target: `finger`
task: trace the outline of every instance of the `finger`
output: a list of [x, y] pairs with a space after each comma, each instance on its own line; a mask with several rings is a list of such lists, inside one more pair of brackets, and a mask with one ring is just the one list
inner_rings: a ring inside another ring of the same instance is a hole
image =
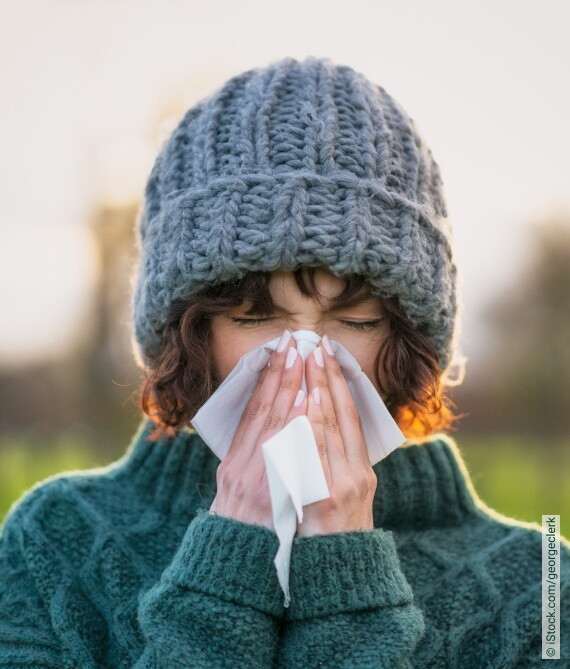
[[272, 406], [266, 416], [259, 434], [258, 443], [265, 441], [279, 431], [286, 425], [288, 416], [292, 408], [301, 385], [303, 372], [303, 361], [297, 350], [296, 343], [293, 338], [291, 345], [288, 349], [283, 371]]
[[283, 428], [302, 380], [303, 364], [301, 356], [297, 353], [296, 340], [291, 338], [285, 350], [279, 353], [275, 351], [270, 358], [272, 362], [262, 388], [262, 393], [258, 404], [254, 405], [253, 412], [242, 433], [242, 441], [253, 446], [249, 451], [252, 457], [256, 455], [261, 459], [262, 455], [258, 446]]
[[349, 463], [356, 465], [369, 464], [369, 459], [365, 437], [362, 428], [360, 416], [349, 389], [345, 378], [329, 339], [325, 336], [323, 340], [323, 346], [324, 368], [328, 383], [329, 392], [334, 408], [344, 446], [345, 456]]
[[[286, 425], [297, 416], [306, 414], [307, 400], [305, 393], [300, 388], [287, 417], [284, 424]], [[263, 471], [260, 483], [263, 486], [268, 486], [267, 471], [266, 466], [262, 466]], [[257, 453], [259, 456], [261, 449], [257, 448]]]
[[309, 418], [317, 446], [317, 448], [329, 490], [332, 485], [332, 478], [327, 449], [324, 424], [321, 406], [316, 400], [313, 392], [309, 392], [307, 398], [308, 402], [307, 409], [307, 417]]
[[[256, 471], [262, 470], [261, 483], [266, 484], [266, 468], [262, 448], [259, 446], [285, 427], [292, 418], [305, 412], [304, 394], [300, 389], [303, 374], [304, 362], [297, 350], [295, 338], [291, 338], [291, 344], [288, 348], [280, 385], [272, 406], [258, 435], [256, 443], [246, 464], [247, 468]], [[248, 429], [244, 433], [247, 440]], [[295, 403], [298, 398], [299, 402]]]
[[265, 382], [270, 369], [270, 364], [272, 353], [267, 362], [262, 369], [255, 387], [243, 411], [237, 428], [234, 434], [230, 448], [226, 457], [234, 454], [242, 440], [243, 434], [249, 420], [249, 416], [253, 415], [255, 408], [259, 406], [261, 398], [263, 397]]
[[[288, 349], [295, 341], [290, 332], [286, 331], [289, 335], [283, 339], [285, 346], [280, 352], [278, 347], [272, 351], [268, 360], [262, 371], [252, 394], [245, 407], [228, 452], [227, 456], [234, 456], [239, 449], [241, 455], [249, 456], [255, 447], [256, 439], [251, 437], [251, 430], [257, 426], [256, 434], [258, 433], [266, 415], [272, 405], [280, 384]], [[246, 444], [245, 438], [249, 439]]]
[[312, 354], [307, 357], [306, 368], [308, 387], [311, 391], [318, 386], [321, 403], [321, 411], [324, 428], [325, 440], [330, 467], [333, 475], [336, 468], [346, 470], [347, 464], [342, 438], [327, 382], [327, 377], [324, 368], [324, 357], [320, 344], [314, 350]]
[[308, 400], [306, 395], [302, 389], [300, 388], [295, 399], [285, 422], [285, 426], [295, 418], [301, 415], [306, 415], [307, 410]]

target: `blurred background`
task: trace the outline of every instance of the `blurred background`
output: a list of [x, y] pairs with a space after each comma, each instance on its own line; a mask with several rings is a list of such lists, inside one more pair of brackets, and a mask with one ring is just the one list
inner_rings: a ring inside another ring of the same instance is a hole
[[467, 357], [465, 381], [450, 392], [458, 413], [467, 413], [453, 433], [481, 498], [507, 516], [541, 523], [541, 514], [561, 514], [562, 534], [570, 533], [570, 367], [570, 94], [568, 85], [570, 4], [561, 0], [542, 5], [526, 0], [475, 3], [365, 0], [272, 3], [267, 1], [111, 0], [15, 0], [0, 3], [0, 180], [2, 192], [0, 279], [2, 314], [0, 329], [0, 519], [28, 487], [53, 473], [107, 464], [124, 454], [142, 417], [135, 398], [140, 375], [131, 351], [129, 322], [130, 276], [135, 263], [134, 225], [145, 182], [159, 148], [187, 108], [240, 72], [286, 56], [320, 55], [355, 68], [388, 90], [405, 108], [427, 140], [442, 171], [460, 273], [462, 353]]

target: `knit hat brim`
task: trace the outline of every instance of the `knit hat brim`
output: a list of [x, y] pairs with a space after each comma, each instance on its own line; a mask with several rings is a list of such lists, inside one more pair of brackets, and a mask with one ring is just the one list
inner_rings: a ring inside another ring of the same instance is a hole
[[372, 293], [387, 298], [397, 295], [401, 307], [414, 327], [429, 338], [438, 355], [442, 372], [448, 366], [453, 349], [453, 331], [456, 320], [456, 268], [448, 235], [437, 221], [436, 213], [429, 203], [417, 203], [384, 186], [380, 180], [354, 177], [346, 172], [319, 174], [297, 170], [291, 171], [234, 175], [213, 180], [207, 186], [171, 192], [162, 199], [160, 211], [153, 211], [153, 226], [147, 225], [148, 210], [142, 210], [139, 242], [141, 253], [132, 299], [133, 312], [139, 315], [134, 327], [137, 362], [150, 366], [160, 351], [163, 333], [173, 302], [187, 298], [209, 285], [241, 277], [250, 271], [291, 271], [301, 266], [324, 266], [336, 276], [365, 275], [372, 288]]

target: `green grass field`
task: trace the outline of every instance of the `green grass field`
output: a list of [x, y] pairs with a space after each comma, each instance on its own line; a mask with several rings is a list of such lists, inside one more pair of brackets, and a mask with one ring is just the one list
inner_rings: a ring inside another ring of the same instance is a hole
[[[570, 442], [557, 442], [539, 443], [528, 439], [502, 437], [481, 439], [454, 435], [462, 453], [476, 490], [485, 503], [501, 513], [516, 519], [541, 523], [541, 514], [560, 514], [562, 535], [570, 539]], [[64, 441], [47, 445], [40, 451], [24, 441], [18, 442], [0, 441], [0, 520], [4, 517], [13, 502], [34, 484], [54, 474], [76, 469], [83, 469], [109, 464], [96, 459], [88, 444]]]
[[570, 440], [540, 442], [531, 438], [503, 437], [476, 439], [461, 436], [456, 438], [477, 493], [487, 505], [508, 516], [521, 520], [542, 523], [542, 515], [560, 514], [561, 534], [570, 540]]

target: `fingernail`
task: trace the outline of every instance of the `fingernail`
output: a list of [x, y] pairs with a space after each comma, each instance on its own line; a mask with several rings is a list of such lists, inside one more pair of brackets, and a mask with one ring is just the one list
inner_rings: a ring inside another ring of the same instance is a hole
[[322, 352], [321, 348], [318, 346], [314, 349], [313, 354], [315, 359], [317, 363], [320, 367], [324, 367], [324, 361]]
[[300, 405], [304, 399], [305, 395], [304, 391], [301, 388], [298, 392], [294, 402], [294, 406], [296, 407]]
[[292, 367], [297, 356], [297, 351], [294, 347], [290, 347], [287, 356], [285, 365], [286, 369], [288, 369]]
[[334, 351], [327, 335], [324, 335], [323, 339], [322, 337], [322, 342], [324, 347], [326, 351], [329, 355], [334, 356]]
[[320, 405], [321, 403], [320, 396], [320, 392], [318, 387], [315, 387], [312, 392], [312, 395], [315, 402]]
[[279, 341], [277, 349], [278, 352], [283, 352], [285, 349], [288, 343], [291, 336], [291, 333], [287, 330], [285, 330], [282, 335]]

